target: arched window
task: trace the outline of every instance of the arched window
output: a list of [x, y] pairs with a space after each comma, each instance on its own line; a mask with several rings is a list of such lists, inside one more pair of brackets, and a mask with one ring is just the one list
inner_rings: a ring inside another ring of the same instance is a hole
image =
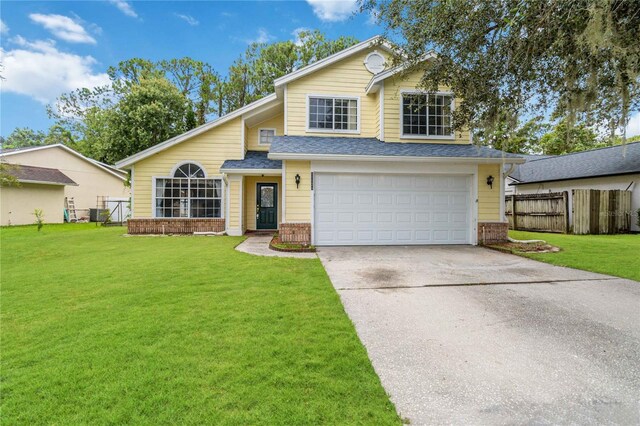
[[205, 172], [199, 165], [192, 163], [185, 163], [176, 168], [173, 177], [161, 178], [156, 178], [155, 185], [155, 217], [184, 218], [222, 218], [222, 179], [207, 179]]

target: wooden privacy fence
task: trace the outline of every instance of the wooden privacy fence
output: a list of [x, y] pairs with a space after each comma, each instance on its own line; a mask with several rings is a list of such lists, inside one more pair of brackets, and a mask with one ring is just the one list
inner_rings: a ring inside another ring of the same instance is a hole
[[563, 192], [536, 194], [523, 194], [507, 196], [505, 200], [505, 213], [508, 219], [510, 229], [536, 231], [568, 233], [569, 227], [568, 192]]
[[629, 232], [631, 223], [631, 191], [617, 190], [599, 190], [577, 189], [572, 191], [573, 205], [573, 234], [611, 234]]

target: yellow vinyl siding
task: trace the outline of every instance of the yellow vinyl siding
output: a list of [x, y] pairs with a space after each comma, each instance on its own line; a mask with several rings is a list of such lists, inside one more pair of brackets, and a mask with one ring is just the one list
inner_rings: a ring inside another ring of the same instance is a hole
[[[384, 84], [384, 138], [386, 142], [428, 143], [445, 143], [466, 144], [470, 143], [469, 130], [455, 131], [455, 139], [407, 139], [401, 138], [401, 92], [415, 90], [420, 82], [423, 72], [419, 70], [417, 70], [404, 76], [400, 75], [388, 78]], [[449, 89], [441, 86], [440, 91], [448, 91]], [[454, 103], [459, 105], [460, 99], [456, 98]]]
[[238, 179], [236, 180], [229, 180], [229, 194], [228, 219], [227, 217], [228, 228], [240, 228], [241, 195], [242, 179]]
[[276, 135], [281, 137], [284, 133], [284, 114], [282, 113], [274, 117], [266, 120], [254, 126], [248, 128], [247, 133], [247, 149], [254, 151], [268, 151], [269, 147], [268, 145], [259, 145], [259, 129], [264, 128], [272, 128], [276, 129]]
[[220, 176], [220, 168], [223, 162], [228, 159], [240, 159], [242, 146], [241, 133], [241, 119], [237, 118], [212, 129], [202, 134], [195, 136], [189, 140], [157, 153], [136, 163], [134, 169], [133, 195], [134, 199], [134, 218], [146, 218], [155, 217], [152, 209], [153, 197], [152, 191], [153, 187], [153, 178], [170, 176], [173, 169], [177, 164], [190, 161], [194, 161], [203, 166], [208, 176]]
[[[311, 221], [311, 174], [309, 161], [285, 161], [285, 165], [286, 172], [285, 177], [286, 181], [285, 208], [285, 223], [299, 222], [308, 223]], [[299, 188], [296, 188], [295, 179], [296, 174], [299, 174], [301, 178]]]
[[[497, 164], [482, 164], [478, 166], [478, 221], [501, 221], [500, 212], [500, 205], [502, 201], [500, 197], [500, 186], [505, 182], [501, 177], [501, 165]], [[494, 176], [493, 189], [486, 183], [488, 176]]]
[[257, 204], [256, 189], [256, 183], [277, 183], [277, 201], [278, 223], [281, 223], [282, 197], [282, 180], [281, 176], [267, 176], [263, 177], [255, 176], [246, 176], [244, 186], [244, 199], [245, 221], [244, 220], [245, 229], [252, 230], [256, 230], [256, 208]]
[[[378, 133], [378, 126], [376, 119], [377, 97], [373, 95], [365, 95], [365, 89], [373, 75], [367, 71], [364, 65], [365, 58], [374, 48], [352, 56], [293, 82], [287, 84], [287, 127], [288, 135], [330, 136], [341, 135], [347, 137], [376, 137]], [[312, 94], [325, 95], [334, 95], [348, 97], [359, 97], [360, 119], [360, 133], [320, 132], [307, 132], [307, 96]], [[386, 57], [386, 52], [377, 51]]]

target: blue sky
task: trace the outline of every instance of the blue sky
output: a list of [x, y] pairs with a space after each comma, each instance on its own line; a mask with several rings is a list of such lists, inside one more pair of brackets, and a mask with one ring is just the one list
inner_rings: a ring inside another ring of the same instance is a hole
[[[357, 0], [239, 1], [141, 1], [119, 0], [79, 1], [4, 1], [0, 2], [0, 62], [5, 66], [1, 73], [5, 78], [0, 84], [0, 135], [7, 136], [17, 127], [28, 127], [45, 131], [52, 123], [47, 116], [45, 107], [61, 94], [80, 87], [89, 87], [107, 83], [106, 69], [120, 61], [134, 57], [156, 60], [188, 56], [211, 64], [219, 73], [224, 74], [230, 65], [253, 40], [265, 42], [294, 39], [297, 28], [319, 29], [330, 38], [349, 35], [362, 40], [382, 32], [369, 15], [354, 15]], [[640, 134], [640, 112], [632, 117], [628, 130], [628, 136]]]
[[96, 85], [106, 82], [106, 68], [122, 60], [137, 57], [153, 60], [167, 59], [187, 56], [210, 63], [220, 74], [225, 74], [229, 66], [252, 41], [274, 41], [295, 39], [295, 31], [300, 28], [319, 29], [331, 39], [346, 34], [363, 40], [381, 32], [368, 15], [354, 15], [355, 0], [330, 1], [314, 0], [302, 1], [146, 1], [142, 2], [119, 0], [91, 1], [4, 1], [0, 2], [0, 35], [1, 61], [4, 65], [0, 109], [0, 134], [6, 136], [17, 127], [29, 127], [45, 131], [51, 124], [44, 107], [62, 93], [81, 87]]

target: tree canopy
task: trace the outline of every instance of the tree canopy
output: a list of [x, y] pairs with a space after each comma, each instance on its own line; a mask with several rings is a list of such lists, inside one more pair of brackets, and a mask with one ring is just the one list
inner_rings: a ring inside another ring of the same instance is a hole
[[553, 118], [564, 119], [570, 127], [575, 123], [607, 128], [610, 136], [624, 132], [630, 112], [640, 110], [640, 3], [636, 0], [453, 0], [449, 1], [403, 0], [361, 0], [362, 10], [374, 12], [409, 65], [421, 63], [429, 52], [435, 52], [437, 57], [426, 70], [421, 85], [428, 90], [436, 90], [439, 85], [449, 86], [464, 102], [456, 106], [455, 125], [484, 129], [489, 133], [506, 115], [513, 119], [529, 114], [553, 111]]

